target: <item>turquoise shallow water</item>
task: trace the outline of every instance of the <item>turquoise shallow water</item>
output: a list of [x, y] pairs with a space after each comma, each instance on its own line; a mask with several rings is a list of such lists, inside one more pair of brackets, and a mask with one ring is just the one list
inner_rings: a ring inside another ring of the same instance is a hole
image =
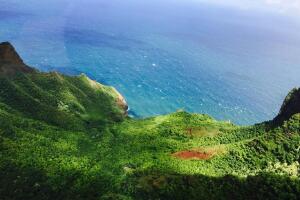
[[167, 0], [163, 1], [113, 0], [108, 2], [104, 0], [88, 0], [84, 2], [77, 0], [50, 0], [41, 2], [36, 0], [23, 1], [19, 0], [4, 1], [0, 0], [0, 41], [11, 41], [27, 63], [44, 71], [56, 70], [69, 74], [85, 73], [91, 77], [103, 83], [115, 86], [126, 98], [130, 107], [131, 114], [138, 117], [144, 117], [167, 113], [182, 109], [194, 112], [209, 114], [218, 119], [229, 120], [239, 124], [251, 124], [273, 118], [278, 111], [284, 97], [291, 88], [300, 85], [300, 23], [295, 19], [269, 13], [243, 11], [186, 1]]

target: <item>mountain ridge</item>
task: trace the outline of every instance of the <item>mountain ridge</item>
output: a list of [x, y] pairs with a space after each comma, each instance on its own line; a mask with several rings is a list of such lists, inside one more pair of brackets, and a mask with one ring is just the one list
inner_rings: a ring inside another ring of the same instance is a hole
[[288, 120], [295, 114], [300, 113], [300, 88], [295, 88], [291, 90], [285, 99], [281, 107], [279, 114], [273, 119], [273, 123], [282, 125], [284, 121]]
[[174, 113], [142, 119], [131, 118], [127, 116], [127, 104], [123, 96], [112, 87], [106, 86], [89, 79], [86, 75], [68, 76], [55, 72], [43, 73], [27, 67], [11, 45], [6, 44], [4, 55], [0, 55], [0, 68], [12, 69], [0, 71], [0, 199], [9, 200], [71, 199], [76, 200], [88, 199], [92, 200], [107, 199], [204, 199], [250, 199], [298, 199], [300, 195], [300, 130], [299, 89], [292, 90], [283, 104], [280, 113], [271, 123], [277, 126], [270, 127], [269, 122], [241, 127], [228, 122], [218, 121], [207, 115], [178, 111]]
[[[31, 73], [39, 71], [35, 69], [26, 65], [22, 59], [16, 51], [14, 47], [11, 43], [7, 42], [2, 42], [0, 45], [0, 75], [5, 76], [12, 76], [18, 73]], [[300, 113], [300, 88], [295, 88], [289, 92], [282, 105], [278, 114], [271, 122], [273, 124], [282, 125], [284, 121], [288, 120], [290, 118], [295, 114]], [[113, 87], [114, 92], [116, 93], [118, 97], [117, 104], [124, 110], [124, 114], [128, 115], [128, 106], [124, 97]], [[92, 87], [98, 85], [96, 84], [102, 85], [97, 82], [90, 79], [85, 75], [81, 73], [80, 77], [85, 77]], [[53, 72], [59, 76], [60, 76], [58, 72]]]
[[19, 72], [24, 73], [29, 73], [34, 72], [34, 69], [26, 65], [23, 61], [19, 55], [16, 51], [14, 47], [8, 42], [2, 42], [4, 43], [0, 43], [0, 75], [4, 76], [13, 75]]

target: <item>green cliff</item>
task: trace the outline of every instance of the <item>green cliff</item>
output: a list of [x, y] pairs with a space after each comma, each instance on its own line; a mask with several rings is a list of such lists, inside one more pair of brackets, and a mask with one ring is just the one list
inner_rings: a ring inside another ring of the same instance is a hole
[[286, 97], [282, 106], [279, 113], [273, 121], [273, 123], [281, 125], [286, 121], [288, 120], [294, 115], [298, 113], [300, 113], [300, 88], [294, 88]]
[[102, 85], [83, 75], [72, 77], [53, 72], [43, 73], [27, 66], [9, 43], [2, 43], [0, 47], [0, 199], [147, 199], [299, 199], [300, 193], [300, 151], [300, 129], [299, 90], [293, 90], [286, 99], [278, 116], [270, 123], [242, 127], [226, 122], [217, 121], [207, 115], [193, 114], [181, 111], [167, 115], [138, 120], [127, 117], [127, 105], [124, 99], [114, 88]]

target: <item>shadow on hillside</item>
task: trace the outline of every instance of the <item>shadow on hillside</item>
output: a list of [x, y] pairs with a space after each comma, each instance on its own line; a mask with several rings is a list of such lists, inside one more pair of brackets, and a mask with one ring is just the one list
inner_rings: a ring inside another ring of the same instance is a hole
[[31, 167], [18, 167], [15, 165], [6, 163], [5, 166], [0, 167], [0, 200], [66, 200], [70, 199], [74, 200], [85, 199], [99, 199], [105, 192], [103, 191], [108, 191], [109, 185], [111, 185], [109, 177], [106, 177], [100, 174], [90, 178], [84, 176], [82, 172], [74, 170], [62, 171], [53, 173], [50, 178], [41, 170]]
[[[2, 200], [27, 199], [37, 199], [41, 200], [48, 199], [91, 199], [102, 199], [101, 197], [112, 199], [123, 199], [130, 196], [134, 199], [205, 199], [232, 199], [236, 200], [241, 199], [273, 199], [297, 199], [300, 195], [300, 181], [289, 177], [272, 174], [263, 173], [255, 176], [251, 176], [242, 179], [234, 176], [229, 175], [224, 177], [212, 177], [201, 175], [190, 175], [170, 174], [155, 172], [141, 172], [130, 176], [123, 183], [113, 184], [114, 181], [112, 176], [106, 176], [100, 172], [92, 177], [87, 177], [82, 172], [76, 171], [63, 171], [58, 174], [55, 173], [50, 180], [43, 171], [30, 167], [20, 168], [8, 163], [0, 168], [0, 196]], [[121, 185], [120, 189], [117, 185]]]
[[229, 175], [222, 177], [212, 177], [201, 175], [184, 175], [176, 174], [150, 173], [148, 174], [144, 172], [143, 173], [134, 175], [131, 179], [125, 186], [130, 191], [134, 191], [134, 197], [138, 199], [170, 199], [174, 200], [191, 199], [203, 200], [222, 199], [243, 200], [247, 199], [251, 200], [258, 199], [281, 199], [299, 199], [300, 195], [300, 180], [292, 179], [290, 177], [277, 175], [269, 173], [264, 173], [254, 176], [249, 176], [246, 178], [239, 178], [233, 175]]

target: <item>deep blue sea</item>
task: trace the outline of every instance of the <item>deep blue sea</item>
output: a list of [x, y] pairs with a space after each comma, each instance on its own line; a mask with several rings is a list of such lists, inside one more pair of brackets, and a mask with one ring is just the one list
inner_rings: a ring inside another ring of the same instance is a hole
[[246, 125], [271, 119], [276, 115], [284, 98], [290, 89], [300, 85], [300, 21], [294, 18], [278, 14], [234, 9], [229, 7], [215, 6], [190, 0], [42, 0], [0, 0], [0, 41], [11, 41], [27, 63], [44, 71], [56, 70], [69, 74], [83, 73], [100, 82], [116, 87], [126, 98], [130, 107], [130, 113], [137, 117], [146, 117], [173, 112], [179, 109], [200, 113], [207, 113], [219, 120], [230, 120], [238, 124]]

